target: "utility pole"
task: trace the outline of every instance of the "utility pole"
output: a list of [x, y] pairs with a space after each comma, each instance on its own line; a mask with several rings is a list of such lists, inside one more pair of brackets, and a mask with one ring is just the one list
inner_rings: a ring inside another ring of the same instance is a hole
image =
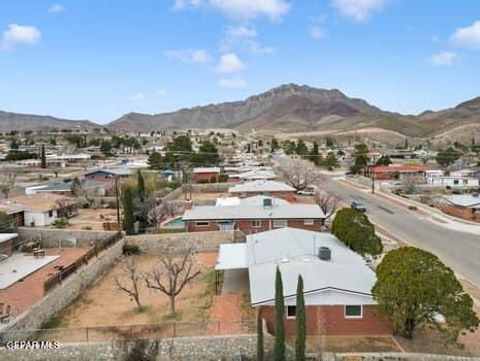
[[375, 192], [375, 175], [374, 170], [375, 166], [372, 166], [371, 169], [371, 193], [374, 194]]
[[119, 200], [119, 196], [118, 179], [118, 175], [115, 175], [115, 185], [116, 203], [117, 221], [118, 226], [121, 227], [120, 224], [120, 217]]

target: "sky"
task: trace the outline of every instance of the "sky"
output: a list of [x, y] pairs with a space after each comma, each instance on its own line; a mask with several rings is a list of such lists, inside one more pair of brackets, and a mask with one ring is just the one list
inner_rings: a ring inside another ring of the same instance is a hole
[[480, 0], [157, 0], [0, 0], [0, 110], [24, 113], [48, 115], [71, 119], [87, 119], [101, 123], [112, 121], [129, 112], [160, 113], [198, 105], [243, 99], [284, 83], [299, 83], [321, 88], [337, 88], [349, 96], [362, 98], [383, 109], [411, 114], [446, 108], [480, 95]]

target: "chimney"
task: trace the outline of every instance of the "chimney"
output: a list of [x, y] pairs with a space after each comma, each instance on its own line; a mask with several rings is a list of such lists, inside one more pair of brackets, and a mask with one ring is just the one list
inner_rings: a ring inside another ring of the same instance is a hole
[[331, 259], [331, 249], [328, 247], [323, 246], [319, 248], [318, 253], [318, 258], [321, 260], [326, 261], [330, 261]]
[[184, 208], [185, 210], [189, 210], [192, 209], [193, 205], [193, 200], [191, 199], [187, 199], [189, 200], [185, 200], [184, 204]]

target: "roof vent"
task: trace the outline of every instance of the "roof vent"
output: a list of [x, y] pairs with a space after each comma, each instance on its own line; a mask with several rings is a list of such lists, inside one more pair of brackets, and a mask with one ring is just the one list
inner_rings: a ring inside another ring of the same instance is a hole
[[318, 253], [318, 258], [325, 261], [330, 261], [331, 259], [331, 250], [329, 247], [325, 247], [323, 246], [319, 248]]
[[263, 201], [263, 207], [266, 208], [271, 208], [272, 206], [272, 198], [264, 198]]

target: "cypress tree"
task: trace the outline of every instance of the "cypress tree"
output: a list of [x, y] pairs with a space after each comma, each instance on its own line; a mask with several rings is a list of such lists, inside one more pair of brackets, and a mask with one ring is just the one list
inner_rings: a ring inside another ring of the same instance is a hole
[[283, 284], [281, 274], [278, 266], [276, 270], [275, 287], [275, 333], [274, 356], [274, 361], [285, 361], [285, 336], [284, 313], [284, 307]]
[[137, 190], [138, 196], [141, 202], [144, 202], [146, 194], [145, 183], [143, 176], [140, 170], [138, 170], [137, 177]]
[[135, 220], [134, 211], [133, 196], [133, 192], [131, 187], [125, 187], [123, 191], [122, 201], [124, 214], [123, 221], [123, 228], [127, 234], [134, 234], [134, 226]]
[[263, 319], [262, 317], [261, 306], [258, 311], [257, 318], [257, 354], [256, 361], [263, 361], [264, 359], [264, 346], [263, 323]]
[[42, 145], [41, 150], [41, 168], [45, 169], [47, 166], [45, 150], [45, 145]]
[[306, 329], [306, 317], [304, 297], [303, 290], [303, 279], [301, 275], [299, 275], [298, 280], [296, 298], [296, 328], [297, 326], [296, 334], [295, 353], [296, 361], [305, 361]]

